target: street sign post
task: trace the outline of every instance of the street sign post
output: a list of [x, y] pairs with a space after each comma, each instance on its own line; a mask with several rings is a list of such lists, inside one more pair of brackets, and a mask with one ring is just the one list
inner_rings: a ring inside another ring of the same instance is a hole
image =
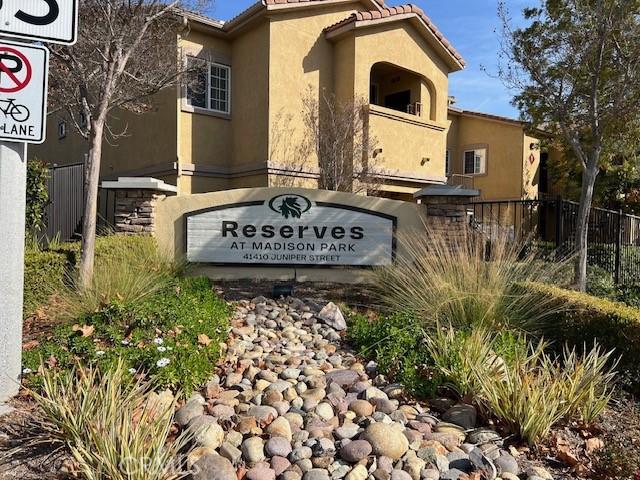
[[[23, 288], [24, 276], [25, 207], [27, 143], [42, 143], [45, 138], [48, 66], [49, 52], [46, 47], [0, 40], [0, 396], [0, 415], [7, 409], [5, 402], [18, 392], [21, 372]], [[72, 45], [76, 42], [79, 0], [0, 0], [0, 37], [11, 37], [26, 40]]]
[[29, 143], [42, 143], [45, 139], [45, 125], [47, 90], [47, 77], [49, 53], [47, 47], [0, 41], [0, 140], [9, 141], [21, 141]]
[[0, 35], [32, 40], [70, 45], [76, 43], [77, 33], [78, 0], [0, 0]]

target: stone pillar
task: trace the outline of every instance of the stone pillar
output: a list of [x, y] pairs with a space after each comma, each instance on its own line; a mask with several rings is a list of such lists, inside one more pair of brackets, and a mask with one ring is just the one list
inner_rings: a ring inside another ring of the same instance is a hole
[[426, 206], [426, 223], [431, 232], [443, 235], [444, 239], [456, 240], [464, 238], [468, 233], [469, 219], [467, 206], [471, 199], [479, 196], [480, 192], [476, 190], [443, 185], [428, 187], [418, 192], [413, 196]]
[[155, 220], [156, 216], [155, 211], [157, 203], [167, 196], [152, 190], [129, 190], [116, 190], [115, 221], [115, 232], [130, 235], [148, 235], [153, 236], [155, 232]]
[[158, 202], [162, 201], [169, 194], [177, 194], [177, 187], [169, 185], [162, 181], [153, 178], [135, 177], [121, 177], [116, 181], [103, 182], [102, 188], [115, 190], [116, 194], [115, 213], [115, 230], [118, 234], [152, 236], [155, 234], [156, 218], [156, 209]]

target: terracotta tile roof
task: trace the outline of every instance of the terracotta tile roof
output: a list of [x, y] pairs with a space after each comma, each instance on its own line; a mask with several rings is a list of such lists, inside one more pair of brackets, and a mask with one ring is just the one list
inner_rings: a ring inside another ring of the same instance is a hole
[[[460, 65], [464, 67], [465, 63], [463, 58], [446, 38], [444, 35], [424, 12], [421, 8], [413, 4], [402, 5], [389, 7], [384, 7], [379, 10], [373, 10], [354, 13], [345, 19], [337, 23], [326, 28], [324, 32], [330, 32], [352, 23], [360, 21], [379, 20], [399, 15], [412, 14], [420, 18], [451, 56], [453, 56]], [[279, 1], [277, 0], [266, 0], [269, 1]], [[281, 2], [288, 0], [280, 0]]]
[[[250, 16], [263, 8], [275, 5], [311, 3], [320, 3], [328, 0], [260, 0], [225, 23], [228, 27], [226, 28], [232, 28], [235, 23], [239, 23], [246, 17]], [[384, 8], [384, 0], [370, 0], [371, 3], [375, 5], [377, 4], [380, 9]]]

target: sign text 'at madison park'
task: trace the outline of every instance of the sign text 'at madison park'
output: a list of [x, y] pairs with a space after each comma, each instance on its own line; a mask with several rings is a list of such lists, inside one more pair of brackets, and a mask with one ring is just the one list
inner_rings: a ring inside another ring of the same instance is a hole
[[394, 256], [396, 218], [382, 213], [342, 204], [314, 201], [298, 194], [286, 194], [274, 197], [269, 200], [230, 204], [190, 213], [187, 217], [187, 260], [195, 263], [268, 265], [281, 266], [378, 266], [391, 264]]

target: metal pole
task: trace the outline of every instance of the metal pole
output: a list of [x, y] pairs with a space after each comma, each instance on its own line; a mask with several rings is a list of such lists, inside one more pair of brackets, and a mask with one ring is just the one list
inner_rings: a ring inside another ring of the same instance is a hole
[[25, 143], [0, 142], [0, 413], [9, 409], [4, 403], [19, 392], [21, 368], [24, 267], [25, 220], [26, 188], [26, 170], [27, 147]]
[[614, 276], [616, 285], [621, 285], [622, 254], [623, 234], [623, 221], [624, 215], [621, 209], [618, 211], [617, 222], [617, 227], [615, 261], [615, 271]]

